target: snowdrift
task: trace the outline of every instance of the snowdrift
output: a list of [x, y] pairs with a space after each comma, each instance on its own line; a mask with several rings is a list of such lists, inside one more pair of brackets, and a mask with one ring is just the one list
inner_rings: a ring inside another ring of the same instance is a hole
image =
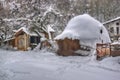
[[65, 29], [62, 33], [62, 34], [59, 35], [54, 39], [59, 40], [61, 39], [62, 40], [66, 38], [71, 39], [78, 39], [80, 40], [80, 44], [85, 44], [91, 46], [93, 46], [93, 44], [98, 43], [103, 43], [101, 42], [105, 43], [109, 43], [111, 42], [109, 36], [109, 35], [106, 29], [102, 24], [103, 23], [101, 23], [89, 15], [87, 14], [82, 14], [84, 15], [80, 15], [73, 18], [69, 21]]

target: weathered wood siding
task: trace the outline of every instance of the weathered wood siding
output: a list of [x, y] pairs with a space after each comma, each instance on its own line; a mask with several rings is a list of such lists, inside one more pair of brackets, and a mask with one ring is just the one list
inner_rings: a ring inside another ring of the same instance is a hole
[[25, 34], [21, 35], [16, 36], [15, 41], [15, 46], [16, 46], [18, 50], [26, 51], [28, 49], [29, 45], [29, 35]]
[[116, 56], [120, 56], [120, 44], [114, 44], [116, 45], [111, 45], [111, 56], [116, 57]]
[[68, 39], [66, 38], [63, 40], [57, 40], [57, 43], [59, 48], [57, 52], [58, 55], [66, 56], [73, 55], [78, 55], [73, 52], [80, 49], [79, 40], [75, 39], [77, 40]]

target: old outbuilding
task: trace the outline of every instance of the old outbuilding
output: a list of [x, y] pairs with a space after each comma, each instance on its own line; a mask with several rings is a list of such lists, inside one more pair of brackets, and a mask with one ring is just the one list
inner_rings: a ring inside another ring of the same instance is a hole
[[[45, 43], [41, 41], [41, 38], [46, 38], [46, 39], [50, 40], [48, 39], [53, 39], [53, 35], [54, 31], [51, 27], [48, 27], [46, 31], [36, 33], [36, 32], [31, 31], [27, 28], [25, 27], [21, 27], [21, 28], [17, 30], [12, 30], [14, 31], [14, 35], [11, 37], [6, 39], [4, 42], [6, 45], [15, 49], [25, 51], [34, 49], [39, 43]], [[44, 42], [46, 43], [47, 40]]]
[[96, 44], [99, 43], [109, 43], [111, 42], [109, 36], [109, 35], [105, 27], [98, 21], [89, 15], [87, 14], [82, 14], [84, 15], [80, 15], [76, 16], [69, 21], [66, 27], [62, 33], [55, 38], [56, 42], [57, 42], [58, 46], [57, 54], [60, 55], [66, 56], [73, 55], [89, 55], [89, 54], [92, 49], [96, 49]]
[[16, 31], [15, 32], [14, 38], [15, 36], [14, 44], [17, 49], [20, 50], [26, 51], [27, 50], [32, 49], [36, 46], [37, 46], [38, 43], [40, 43], [40, 36], [36, 35], [38, 34], [34, 32], [30, 32], [27, 28], [23, 27], [22, 27]]

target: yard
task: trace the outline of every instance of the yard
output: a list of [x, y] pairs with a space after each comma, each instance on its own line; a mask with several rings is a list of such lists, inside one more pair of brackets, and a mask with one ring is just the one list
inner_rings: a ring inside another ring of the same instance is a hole
[[80, 56], [72, 56], [66, 57], [58, 56], [54, 53], [50, 52], [45, 51], [47, 50], [37, 51], [25, 51], [27, 52], [19, 51], [8, 51], [1, 49], [0, 50], [0, 80], [119, 80], [120, 78], [120, 57], [112, 57], [106, 58], [101, 61], [98, 61], [94, 59], [94, 56], [88, 56], [84, 57]]

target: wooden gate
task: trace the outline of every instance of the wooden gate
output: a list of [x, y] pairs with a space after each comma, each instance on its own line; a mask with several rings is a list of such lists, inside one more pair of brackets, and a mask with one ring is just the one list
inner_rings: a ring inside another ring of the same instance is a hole
[[96, 46], [97, 58], [95, 59], [100, 60], [107, 56], [110, 56], [110, 44], [104, 44], [98, 43]]

